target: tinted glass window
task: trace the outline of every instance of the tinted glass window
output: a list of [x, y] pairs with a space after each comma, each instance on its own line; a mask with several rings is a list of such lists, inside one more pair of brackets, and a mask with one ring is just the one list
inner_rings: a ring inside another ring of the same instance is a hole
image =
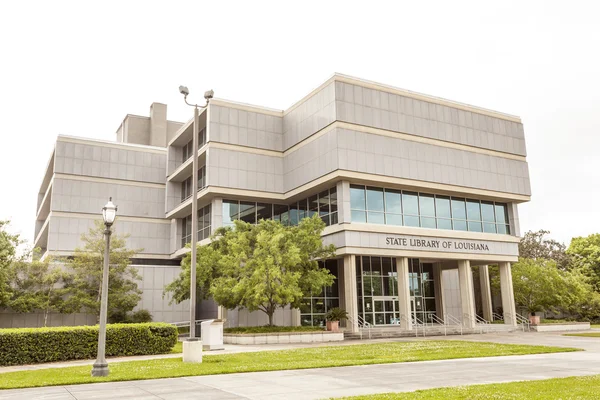
[[420, 194], [419, 197], [420, 211], [420, 215], [423, 216], [429, 216], [434, 217], [435, 215], [434, 195], [426, 195]]
[[481, 203], [482, 219], [482, 220], [486, 222], [495, 222], [494, 213], [494, 207], [493, 203], [483, 202]]
[[449, 218], [451, 218], [450, 207], [450, 199], [447, 197], [436, 196], [435, 202], [436, 204], [436, 212], [438, 217]]
[[467, 203], [467, 216], [469, 220], [476, 221], [480, 221], [481, 219], [480, 205], [479, 201], [468, 200]]
[[402, 197], [403, 213], [410, 215], [418, 215], [418, 197], [416, 193], [403, 192]]
[[373, 188], [367, 188], [367, 209], [371, 211], [375, 211], [384, 212], [383, 189]]
[[402, 214], [401, 201], [401, 195], [400, 191], [386, 190], [385, 193], [385, 209], [387, 213]]
[[451, 203], [452, 207], [452, 217], [455, 219], [466, 219], [465, 202], [463, 199], [452, 199]]
[[351, 209], [364, 210], [366, 209], [366, 200], [364, 187], [351, 186], [350, 190], [351, 202]]

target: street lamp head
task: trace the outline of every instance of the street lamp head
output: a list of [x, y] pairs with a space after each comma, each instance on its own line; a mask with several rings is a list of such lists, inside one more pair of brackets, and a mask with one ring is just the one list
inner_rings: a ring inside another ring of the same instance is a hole
[[102, 212], [103, 218], [105, 225], [110, 226], [114, 223], [116, 216], [117, 208], [112, 202], [112, 197], [110, 197], [108, 203], [103, 207]]
[[208, 101], [214, 97], [214, 92], [213, 90], [209, 90], [204, 93], [204, 97], [208, 104]]
[[180, 93], [184, 95], [185, 96], [189, 95], [189, 89], [185, 86], [179, 86], [179, 89]]

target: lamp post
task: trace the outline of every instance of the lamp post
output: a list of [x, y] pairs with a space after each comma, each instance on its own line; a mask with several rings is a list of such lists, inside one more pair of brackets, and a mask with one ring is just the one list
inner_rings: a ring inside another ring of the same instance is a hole
[[109, 371], [108, 364], [105, 358], [106, 330], [107, 316], [108, 291], [109, 269], [110, 241], [111, 231], [111, 227], [115, 220], [116, 216], [117, 208], [112, 202], [112, 196], [108, 203], [103, 207], [102, 212], [105, 228], [104, 234], [105, 238], [105, 249], [103, 267], [103, 272], [101, 296], [101, 302], [99, 328], [97, 359], [93, 365], [92, 374], [93, 377], [101, 377], [109, 375]]
[[179, 86], [180, 93], [184, 95], [184, 100], [187, 105], [194, 107], [193, 120], [193, 131], [192, 147], [193, 151], [192, 172], [192, 221], [191, 244], [190, 283], [190, 327], [189, 340], [195, 340], [196, 300], [196, 267], [197, 251], [196, 247], [197, 243], [198, 206], [197, 203], [198, 181], [198, 159], [199, 119], [199, 108], [206, 108], [215, 93], [211, 90], [205, 92], [204, 97], [207, 103], [203, 106], [189, 103], [187, 99], [189, 92], [188, 88], [184, 86]]

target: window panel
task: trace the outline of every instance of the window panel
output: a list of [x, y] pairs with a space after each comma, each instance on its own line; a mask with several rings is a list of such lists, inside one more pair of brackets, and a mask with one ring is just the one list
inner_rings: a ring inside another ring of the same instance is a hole
[[437, 229], [446, 229], [451, 230], [452, 228], [452, 221], [449, 219], [444, 219], [438, 218], [437, 221]]
[[412, 216], [404, 215], [404, 226], [420, 227], [419, 217], [417, 216]]
[[245, 222], [252, 224], [256, 224], [256, 203], [252, 202], [240, 202], [239, 219]]
[[369, 211], [367, 215], [368, 220], [366, 221], [369, 223], [380, 224], [384, 224], [384, 213], [382, 212], [375, 212]]
[[495, 212], [496, 222], [499, 223], [505, 224], [508, 220], [506, 210], [506, 205], [497, 203], [495, 205]]
[[465, 203], [464, 199], [456, 199], [452, 198], [451, 202], [452, 210], [452, 218], [455, 219], [466, 219], [466, 214]]
[[239, 219], [239, 205], [238, 201], [223, 200], [223, 225], [225, 226], [232, 225], [234, 220]]
[[308, 208], [307, 203], [308, 199], [303, 199], [298, 202], [298, 222], [302, 220], [304, 218], [308, 216]]
[[467, 222], [464, 220], [453, 220], [453, 229], [456, 230], [463, 231], [467, 231]]
[[482, 220], [485, 222], [489, 222], [493, 223], [495, 222], [494, 211], [494, 207], [493, 203], [487, 202], [482, 202], [481, 205], [482, 216]]
[[[417, 193], [403, 192], [402, 197], [403, 215], [419, 215], [418, 202], [418, 197]], [[413, 226], [415, 225], [410, 225]]]
[[484, 232], [489, 233], [496, 233], [496, 226], [494, 223], [490, 223], [484, 222], [483, 226]]
[[351, 185], [350, 189], [351, 205], [351, 209], [356, 210], [366, 210], [366, 201], [365, 188], [361, 186], [357, 186]]
[[450, 203], [450, 197], [436, 196], [435, 200], [436, 212], [438, 218], [440, 217], [447, 218], [451, 218]]
[[436, 222], [435, 218], [427, 217], [421, 217], [421, 227], [435, 229], [436, 227]]
[[272, 218], [272, 206], [271, 204], [263, 203], [257, 203], [256, 209], [257, 211], [257, 215], [256, 219], [258, 223], [261, 219], [267, 220]]
[[478, 232], [482, 232], [482, 226], [481, 222], [477, 222], [469, 221], [468, 224], [468, 230], [471, 231]]
[[385, 209], [386, 213], [400, 214], [402, 213], [401, 200], [401, 192], [399, 191], [385, 189]]
[[467, 205], [467, 219], [471, 221], [481, 221], [481, 216], [480, 205], [479, 201], [471, 200], [467, 200], [466, 207]]
[[364, 211], [360, 211], [352, 210], [351, 213], [351, 218], [352, 222], [365, 223], [366, 221], [366, 212]]
[[309, 211], [308, 216], [311, 217], [315, 214], [318, 214], [319, 205], [318, 200], [318, 195], [314, 195], [310, 197], [309, 197], [308, 201], [309, 205]]
[[275, 204], [273, 206], [274, 214], [273, 219], [279, 221], [284, 225], [288, 225], [289, 223], [289, 209], [287, 205]]
[[320, 216], [324, 216], [330, 213], [329, 204], [329, 191], [328, 190], [321, 192], [319, 195], [318, 203], [319, 207], [318, 211]]
[[498, 224], [496, 225], [497, 229], [497, 233], [502, 234], [507, 234], [508, 232], [507, 226], [503, 224]]
[[419, 208], [421, 217], [422, 216], [433, 217], [435, 217], [435, 212], [434, 197], [433, 195], [429, 195], [419, 194], [419, 204], [420, 208]]
[[383, 214], [384, 208], [383, 193], [383, 189], [368, 187], [367, 190], [367, 210], [372, 211], [382, 212]]
[[386, 224], [391, 225], [396, 225], [401, 226], [402, 224], [402, 215], [396, 214], [387, 214], [386, 212]]
[[336, 188], [334, 187], [330, 189], [330, 210], [332, 213], [337, 212], [337, 195]]

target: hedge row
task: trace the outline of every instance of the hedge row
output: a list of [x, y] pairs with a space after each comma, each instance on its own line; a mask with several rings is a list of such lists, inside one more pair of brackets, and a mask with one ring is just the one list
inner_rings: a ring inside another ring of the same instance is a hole
[[[0, 329], [0, 366], [28, 364], [83, 359], [95, 359], [97, 354], [98, 326], [78, 326], [76, 327], [41, 328]], [[172, 325], [164, 323], [143, 323], [139, 324], [112, 324], [107, 326], [106, 341], [106, 356], [124, 356], [162, 354], [169, 353], [177, 341], [177, 329]]]

